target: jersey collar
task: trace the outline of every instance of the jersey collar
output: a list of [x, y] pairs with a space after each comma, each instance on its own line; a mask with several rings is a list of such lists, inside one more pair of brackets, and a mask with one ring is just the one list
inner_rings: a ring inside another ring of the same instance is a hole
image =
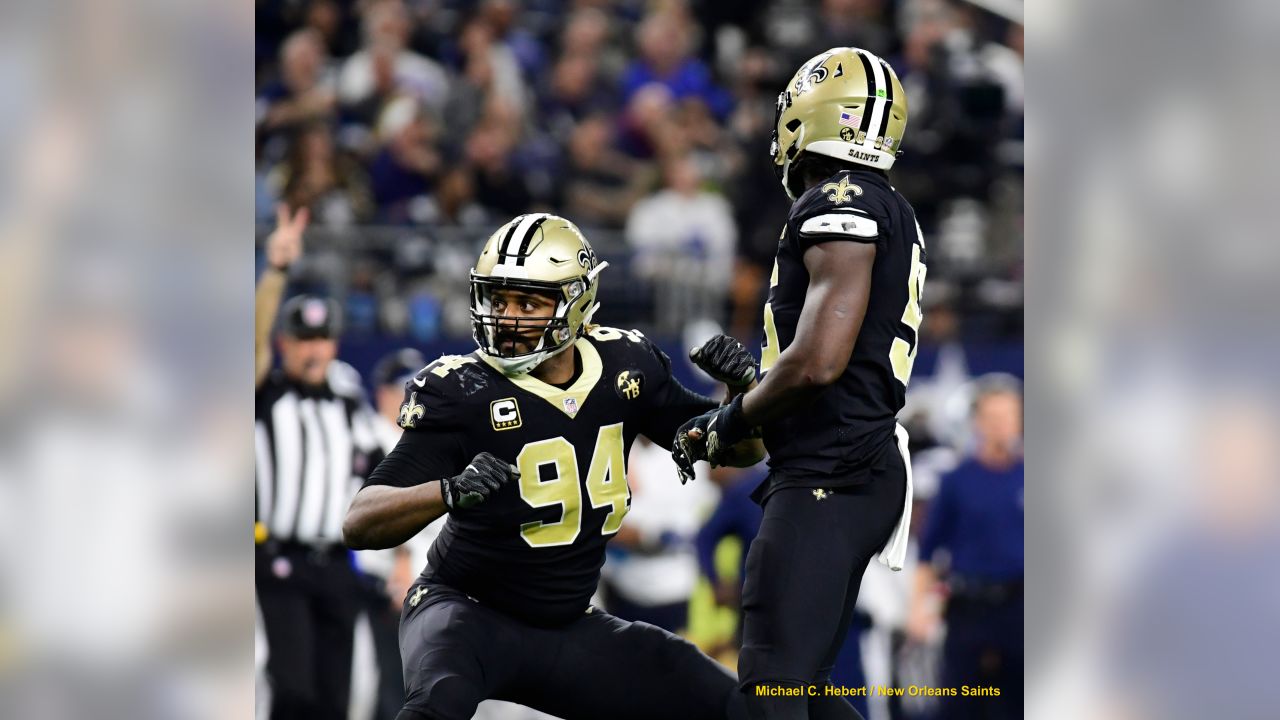
[[[602, 361], [596, 348], [585, 338], [578, 338], [573, 346], [577, 348], [582, 364], [582, 372], [578, 379], [567, 389], [562, 389], [544, 382], [528, 374], [512, 377], [502, 375], [505, 379], [525, 391], [542, 398], [560, 411], [572, 418], [580, 413], [587, 397], [602, 376]], [[501, 374], [501, 370], [493, 360], [483, 353], [478, 353], [479, 358]]]

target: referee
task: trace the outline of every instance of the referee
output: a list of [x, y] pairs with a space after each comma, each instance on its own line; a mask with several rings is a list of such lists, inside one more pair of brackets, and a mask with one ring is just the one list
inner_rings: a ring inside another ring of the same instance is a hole
[[301, 253], [301, 235], [308, 219], [305, 209], [292, 216], [281, 207], [276, 231], [267, 240], [268, 267], [256, 288], [255, 307], [256, 592], [267, 642], [266, 668], [272, 720], [345, 718], [348, 714], [355, 619], [361, 609], [361, 588], [348, 551], [341, 545], [341, 522], [354, 492], [381, 458], [374, 427], [375, 415], [358, 390], [332, 373], [341, 325], [336, 301], [302, 295], [285, 302], [276, 339], [281, 367], [271, 370], [271, 325], [287, 282], [287, 268]]

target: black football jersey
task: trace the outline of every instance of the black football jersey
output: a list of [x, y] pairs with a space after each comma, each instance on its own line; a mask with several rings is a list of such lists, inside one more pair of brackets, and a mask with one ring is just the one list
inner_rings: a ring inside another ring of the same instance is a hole
[[837, 381], [823, 390], [809, 408], [763, 427], [763, 438], [770, 457], [771, 488], [793, 485], [822, 487], [858, 484], [866, 480], [867, 472], [892, 441], [897, 412], [902, 408], [918, 341], [917, 332], [923, 317], [918, 303], [925, 276], [925, 246], [912, 206], [879, 173], [847, 169], [807, 191], [794, 203], [780, 240], [765, 310], [762, 370], [767, 371], [794, 339], [810, 279], [803, 260], [804, 251], [815, 244], [834, 241], [874, 243], [876, 247], [868, 307], [847, 367]]
[[597, 326], [575, 343], [582, 371], [566, 390], [528, 376], [507, 378], [479, 353], [439, 358], [408, 383], [399, 423], [405, 430], [399, 443], [414, 452], [414, 465], [422, 470], [420, 483], [456, 475], [481, 451], [517, 465], [522, 475], [474, 508], [453, 510], [428, 555], [429, 575], [496, 609], [537, 625], [559, 625], [581, 616], [596, 588], [607, 542], [618, 530], [631, 504], [625, 462], [637, 433], [668, 449], [680, 424], [716, 406], [713, 401], [690, 391], [672, 377], [668, 356], [637, 332]]

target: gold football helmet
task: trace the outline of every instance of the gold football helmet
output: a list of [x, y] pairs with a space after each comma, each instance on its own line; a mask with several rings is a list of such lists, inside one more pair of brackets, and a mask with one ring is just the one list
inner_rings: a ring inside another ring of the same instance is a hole
[[802, 65], [778, 97], [771, 153], [775, 171], [789, 197], [794, 200], [797, 194], [791, 187], [790, 172], [800, 153], [807, 152], [886, 170], [892, 166], [898, 154], [908, 119], [907, 101], [903, 88], [891, 66], [878, 56], [860, 48], [837, 47], [815, 56]]
[[[505, 373], [512, 376], [526, 374], [548, 358], [568, 348], [580, 335], [599, 305], [596, 301], [598, 287], [597, 276], [608, 264], [599, 261], [589, 243], [573, 223], [561, 217], [543, 213], [517, 216], [491, 235], [470, 275], [473, 336], [481, 352], [488, 356]], [[494, 289], [514, 289], [550, 295], [556, 299], [555, 315], [550, 318], [523, 318], [515, 320], [494, 314], [490, 303]], [[509, 328], [536, 327], [543, 329], [542, 337], [532, 350], [523, 353], [503, 352], [495, 339], [500, 322]]]

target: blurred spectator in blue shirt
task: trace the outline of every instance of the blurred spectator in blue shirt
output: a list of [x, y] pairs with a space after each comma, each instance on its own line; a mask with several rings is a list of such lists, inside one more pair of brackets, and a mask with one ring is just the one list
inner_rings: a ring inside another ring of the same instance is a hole
[[515, 165], [513, 151], [521, 130], [520, 119], [513, 109], [499, 101], [490, 104], [485, 116], [467, 138], [464, 150], [467, 163], [476, 170], [476, 194], [482, 204], [504, 215], [513, 217], [530, 210], [532, 196], [526, 183], [526, 176]]
[[946, 635], [943, 646], [942, 687], [993, 686], [1001, 690], [998, 698], [984, 697], [980, 703], [966, 697], [944, 698], [944, 716], [950, 718], [1022, 718], [1023, 654], [1023, 521], [1022, 395], [1015, 380], [999, 375], [978, 379], [971, 418], [977, 447], [971, 456], [943, 478], [937, 495], [929, 505], [907, 630], [912, 639], [926, 641], [933, 636], [938, 624], [939, 579], [946, 578]]
[[691, 32], [687, 20], [676, 14], [666, 12], [651, 15], [642, 22], [637, 31], [637, 43], [640, 56], [624, 72], [621, 83], [624, 99], [629, 101], [640, 89], [652, 83], [658, 83], [668, 88], [676, 99], [695, 98], [706, 104], [718, 119], [724, 120], [732, 109], [732, 97], [714, 84], [711, 70], [699, 60], [690, 56]]
[[613, 149], [612, 127], [606, 117], [597, 115], [585, 119], [573, 129], [568, 142], [568, 156], [566, 166], [561, 176], [560, 199], [556, 204], [578, 223], [591, 227], [621, 228], [632, 208], [656, 179], [656, 173], [652, 165], [631, 159]]
[[[712, 478], [721, 488], [720, 501], [697, 535], [695, 543], [698, 561], [702, 573], [712, 585], [717, 604], [739, 610], [741, 588], [745, 573], [747, 551], [758, 533], [763, 513], [762, 508], [751, 498], [751, 494], [766, 474], [764, 466], [742, 469], [725, 466], [712, 470]], [[725, 538], [735, 538], [742, 544], [737, 576], [733, 578], [722, 577], [716, 568], [715, 555], [717, 547]]]
[[455, 72], [454, 89], [447, 111], [446, 126], [450, 133], [465, 134], [493, 112], [494, 105], [500, 104], [512, 113], [516, 122], [523, 122], [522, 116], [529, 104], [527, 96], [529, 89], [514, 54], [510, 48], [496, 39], [494, 29], [483, 17], [477, 16], [467, 21], [458, 34], [456, 41], [449, 46], [446, 55]]
[[470, 168], [462, 164], [452, 164], [441, 175], [435, 192], [420, 205], [413, 208], [413, 219], [415, 223], [436, 227], [450, 227], [471, 229], [481, 233], [490, 231], [492, 213], [477, 202], [474, 177]]
[[596, 56], [584, 53], [576, 53], [561, 57], [554, 66], [545, 90], [539, 97], [539, 121], [543, 129], [562, 145], [567, 142], [576, 125], [594, 113], [610, 109], [616, 105], [616, 100], [602, 84]]
[[646, 160], [666, 158], [681, 155], [687, 144], [683, 136], [683, 130], [676, 122], [676, 104], [671, 90], [661, 83], [648, 83], [631, 95], [623, 112], [619, 118], [618, 147], [630, 157]]
[[[327, 59], [322, 38], [314, 29], [302, 29], [290, 34], [281, 46], [279, 78], [262, 87], [257, 103], [257, 123], [262, 142], [268, 145], [265, 154], [269, 160], [279, 160], [284, 153], [283, 140], [288, 132], [312, 122], [327, 120], [333, 116], [335, 109], [335, 95], [331, 80], [325, 73]], [[278, 139], [275, 147], [271, 147], [272, 139]]]
[[954, 578], [985, 582], [1019, 581], [1023, 575], [1023, 461], [1021, 453], [1022, 416], [1020, 396], [1014, 388], [1002, 384], [986, 386], [981, 379], [973, 411], [973, 422], [977, 444], [976, 452], [943, 478], [938, 494], [931, 503], [920, 550], [921, 561], [933, 564], [941, 550], [949, 552], [948, 574]]
[[519, 26], [517, 19], [520, 9], [519, 4], [511, 0], [484, 0], [480, 9], [480, 15], [491, 28], [495, 42], [505, 47], [515, 61], [525, 77], [531, 78], [538, 77], [543, 70], [546, 61], [543, 43], [527, 30]]
[[403, 223], [411, 219], [413, 203], [418, 202], [432, 190], [436, 176], [441, 166], [440, 156], [433, 144], [435, 133], [434, 125], [413, 99], [402, 97], [389, 104], [379, 120], [378, 135], [384, 144], [371, 165], [371, 177], [382, 220], [393, 223]]
[[376, 0], [366, 6], [363, 21], [364, 47], [350, 56], [343, 65], [339, 79], [339, 95], [343, 105], [356, 106], [364, 102], [378, 89], [373, 56], [380, 52], [391, 58], [391, 69], [397, 93], [415, 98], [436, 113], [442, 112], [448, 99], [449, 85], [448, 76], [439, 64], [407, 48], [408, 39], [412, 31], [411, 19], [401, 0]]

